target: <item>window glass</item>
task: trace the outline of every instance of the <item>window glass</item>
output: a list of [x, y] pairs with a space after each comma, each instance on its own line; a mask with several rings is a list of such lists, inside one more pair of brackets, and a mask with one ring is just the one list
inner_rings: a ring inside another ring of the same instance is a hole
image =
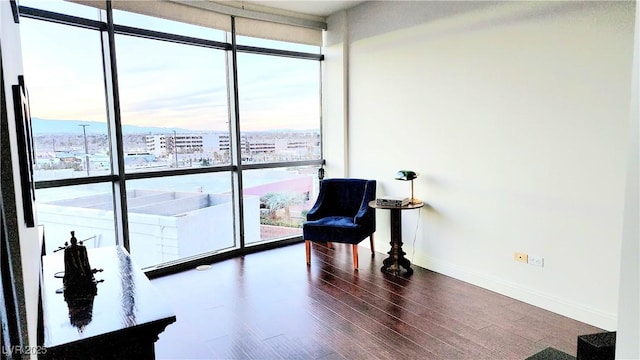
[[[122, 124], [122, 139], [110, 139], [108, 132], [101, 32], [22, 17], [21, 22], [22, 47], [26, 86], [30, 97], [36, 165], [34, 177], [36, 181], [53, 180], [59, 187], [36, 190], [38, 219], [45, 229], [47, 252], [52, 252], [69, 240], [71, 231], [89, 247], [116, 245], [115, 222], [121, 209], [114, 209], [112, 182], [69, 186], [72, 177], [74, 184], [99, 180], [87, 176], [114, 175], [113, 181], [124, 181], [124, 175], [112, 172], [110, 151], [115, 141], [123, 141], [125, 173], [137, 173], [176, 169], [201, 169], [232, 165], [229, 118], [228, 51], [120, 34], [115, 35], [120, 113]], [[238, 54], [238, 77], [241, 158], [243, 163], [261, 164], [282, 162], [281, 167], [243, 171], [243, 204], [233, 198], [232, 173], [226, 172], [165, 176], [158, 173], [142, 175], [146, 179], [126, 180], [130, 253], [141, 267], [166, 265], [240, 247], [237, 224], [243, 224], [244, 242], [249, 246], [301, 235], [301, 225], [317, 194], [317, 166], [290, 166], [290, 162], [321, 159], [320, 132], [320, 61], [242, 52]], [[224, 41], [225, 32], [114, 10], [116, 24], [218, 41]], [[21, 5], [95, 19], [98, 11], [94, 8], [66, 2], [22, 0]], [[282, 42], [239, 37], [239, 44], [268, 48], [317, 53], [320, 48]], [[235, 219], [236, 207], [242, 205], [244, 219]]]
[[243, 53], [238, 53], [239, 99], [242, 159], [244, 163], [261, 163], [320, 159], [320, 103], [319, 98], [320, 86], [319, 65], [318, 61]]
[[22, 18], [21, 23], [22, 50], [25, 81], [29, 96], [33, 138], [36, 161], [34, 169], [34, 177], [36, 181], [110, 174], [111, 168], [108, 154], [109, 147], [100, 39], [100, 35], [97, 31]]
[[36, 190], [36, 204], [38, 223], [44, 226], [46, 253], [50, 254], [70, 240], [70, 232], [74, 230], [76, 238], [88, 248], [107, 246], [112, 246], [116, 244], [115, 233], [113, 199], [111, 191], [111, 183], [95, 184], [59, 187]]
[[116, 24], [162, 32], [167, 33], [223, 42], [225, 38], [225, 32], [221, 30], [175, 21], [149, 16], [118, 10], [113, 10], [114, 22]]
[[[165, 177], [127, 181], [127, 197], [130, 243], [130, 252], [137, 264], [143, 268], [161, 264], [167, 264], [202, 254], [215, 252], [235, 247], [233, 212], [233, 201], [231, 193], [231, 177], [228, 172], [220, 173]], [[250, 217], [259, 211], [259, 201], [255, 199], [245, 199], [245, 209]]]
[[[245, 200], [250, 197], [256, 197], [260, 199], [259, 236], [245, 236], [245, 243], [249, 244], [282, 239], [302, 235], [302, 224], [306, 218], [306, 213], [313, 205], [317, 197], [318, 184], [317, 173], [317, 167], [312, 166], [251, 170], [243, 172], [243, 182], [244, 186], [243, 193]], [[256, 226], [254, 217], [247, 217], [245, 208], [245, 230]]]
[[144, 39], [130, 36], [118, 35], [116, 39], [121, 112], [124, 138], [125, 168], [127, 172], [144, 171], [174, 168], [191, 168], [230, 164], [229, 131], [225, 58], [225, 51], [163, 41]]
[[70, 2], [62, 0], [19, 0], [18, 2], [20, 6], [24, 6], [69, 15], [80, 17], [93, 20], [99, 20], [99, 9], [94, 7]]
[[267, 48], [292, 51], [309, 53], [316, 54], [320, 53], [320, 46], [302, 44], [266, 39], [262, 39], [253, 37], [241, 36], [236, 36], [236, 41], [238, 45], [243, 45], [256, 47]]

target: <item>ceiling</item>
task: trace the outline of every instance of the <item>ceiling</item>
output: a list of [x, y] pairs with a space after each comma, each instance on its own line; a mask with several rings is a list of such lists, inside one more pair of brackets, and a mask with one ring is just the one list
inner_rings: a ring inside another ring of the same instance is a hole
[[299, 13], [316, 16], [325, 17], [339, 11], [348, 9], [364, 2], [359, 0], [327, 0], [323, 1], [313, 0], [284, 1], [274, 0], [255, 0], [253, 1], [244, 1], [244, 3], [251, 3], [257, 5]]

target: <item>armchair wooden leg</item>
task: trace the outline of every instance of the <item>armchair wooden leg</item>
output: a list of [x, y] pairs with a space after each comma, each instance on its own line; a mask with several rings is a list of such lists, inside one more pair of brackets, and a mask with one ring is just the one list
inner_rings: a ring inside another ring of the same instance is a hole
[[358, 268], [359, 263], [358, 258], [358, 246], [357, 244], [353, 244], [352, 246], [352, 250], [353, 262], [354, 270], [357, 270]]
[[375, 251], [374, 244], [374, 236], [373, 232], [370, 236], [370, 244], [371, 252], [373, 255]]
[[309, 240], [305, 240], [305, 246], [306, 258], [306, 262], [309, 266], [310, 263], [311, 255], [311, 241]]

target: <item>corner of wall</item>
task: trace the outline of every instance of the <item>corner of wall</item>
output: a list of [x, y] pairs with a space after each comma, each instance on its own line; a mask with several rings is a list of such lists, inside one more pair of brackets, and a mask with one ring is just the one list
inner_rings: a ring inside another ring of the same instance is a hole
[[639, 209], [640, 197], [639, 189], [640, 179], [639, 173], [640, 153], [639, 133], [640, 129], [639, 99], [640, 95], [639, 86], [640, 26], [640, 7], [636, 4], [635, 29], [635, 42], [633, 65], [633, 71], [631, 87], [630, 143], [628, 163], [622, 246], [621, 254], [620, 277], [616, 355], [616, 359], [636, 359], [640, 358], [640, 302], [640, 269], [638, 265], [640, 261], [640, 231], [639, 227], [640, 213]]
[[323, 156], [326, 161], [325, 169], [328, 177], [341, 177], [348, 176], [349, 160], [348, 143], [348, 94], [349, 90], [348, 81], [348, 65], [349, 49], [347, 36], [348, 30], [348, 11], [341, 11], [330, 16], [327, 20], [327, 30], [323, 50], [325, 58], [323, 63], [322, 80], [322, 109], [323, 119], [322, 124], [323, 148]]
[[0, 39], [3, 53], [2, 62], [4, 81], [2, 85], [5, 89], [7, 112], [7, 131], [9, 140], [6, 145], [11, 154], [11, 160], [8, 166], [13, 169], [13, 178], [6, 178], [7, 174], [3, 173], [3, 181], [10, 182], [13, 193], [8, 196], [13, 200], [11, 206], [11, 219], [6, 221], [13, 237], [20, 241], [14, 241], [18, 249], [12, 252], [13, 264], [17, 282], [18, 308], [22, 330], [22, 345], [34, 347], [37, 345], [38, 306], [39, 296], [40, 272], [40, 244], [38, 240], [38, 227], [28, 228], [24, 225], [24, 219], [21, 215], [23, 206], [20, 194], [22, 183], [19, 177], [17, 154], [17, 146], [15, 132], [13, 104], [12, 85], [17, 84], [18, 76], [23, 74], [20, 40], [19, 25], [14, 22], [13, 13], [10, 1], [0, 1]]

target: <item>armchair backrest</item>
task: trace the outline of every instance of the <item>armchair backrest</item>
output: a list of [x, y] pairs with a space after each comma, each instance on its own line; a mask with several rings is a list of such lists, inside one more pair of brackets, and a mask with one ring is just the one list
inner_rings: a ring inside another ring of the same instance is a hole
[[332, 216], [355, 216], [363, 205], [367, 206], [368, 201], [375, 200], [376, 192], [376, 181], [372, 180], [348, 178], [336, 178], [332, 179], [325, 179], [320, 182], [320, 189], [318, 198], [318, 202], [322, 202], [322, 206], [325, 212], [330, 211]]

